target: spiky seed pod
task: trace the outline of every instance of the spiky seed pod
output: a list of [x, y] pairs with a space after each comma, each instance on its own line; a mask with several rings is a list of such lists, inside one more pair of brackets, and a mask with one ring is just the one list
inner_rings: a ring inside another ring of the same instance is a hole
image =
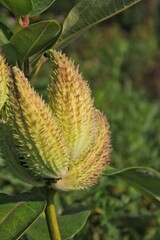
[[0, 56], [0, 110], [1, 110], [3, 106], [6, 101], [7, 97], [7, 83], [9, 79], [9, 68], [5, 61], [4, 57], [1, 54]]
[[75, 67], [72, 61], [68, 59], [65, 55], [54, 51], [53, 54], [57, 67], [54, 73], [54, 80], [51, 84], [49, 88], [50, 105], [58, 121], [62, 128], [63, 133], [69, 146], [70, 152], [70, 160], [77, 158], [93, 140], [97, 131], [96, 126], [96, 118], [95, 109], [93, 105], [93, 100], [91, 97], [91, 92], [89, 87], [86, 81], [84, 81], [82, 77], [79, 73], [78, 67]]
[[28, 81], [24, 76], [24, 75], [18, 68], [14, 67], [12, 70], [12, 79], [9, 84], [9, 97], [10, 109], [9, 111], [10, 125], [13, 133], [13, 137], [19, 142], [20, 149], [24, 154], [26, 161], [27, 167], [32, 171], [35, 176], [42, 178], [58, 178], [62, 176], [66, 173], [68, 164], [68, 150], [60, 128], [59, 127], [54, 116], [49, 108], [39, 96], [31, 87]]
[[82, 189], [93, 186], [98, 180], [102, 173], [107, 163], [108, 164], [109, 164], [110, 158], [110, 154], [111, 150], [110, 145], [110, 136], [109, 125], [104, 115], [98, 111], [97, 112], [97, 130], [98, 130], [93, 142], [85, 149], [83, 153], [81, 153], [79, 157], [73, 161], [70, 162], [69, 166], [69, 170], [58, 182], [54, 183], [53, 184], [54, 187], [58, 189], [64, 190], [73, 190]]
[[3, 157], [6, 163], [15, 175], [22, 180], [35, 185], [44, 185], [47, 181], [53, 187], [65, 191], [83, 189], [92, 186], [97, 182], [110, 158], [110, 136], [109, 125], [104, 115], [94, 108], [93, 101], [88, 84], [83, 79], [78, 70], [70, 59], [61, 53], [49, 51], [50, 59], [54, 60], [56, 64], [53, 80], [49, 87], [49, 105], [47, 105], [33, 89], [24, 75], [19, 69], [15, 67], [11, 69], [11, 77], [8, 82], [8, 101], [7, 120], [1, 119], [0, 126], [0, 130], [3, 135], [0, 139], [1, 143], [0, 148]]
[[94, 108], [93, 104], [93, 100], [91, 97], [91, 92], [87, 83], [78, 72], [78, 68], [75, 67], [72, 61], [67, 58], [64, 54], [50, 50], [49, 54], [51, 59], [53, 58], [56, 64], [56, 70], [54, 73], [53, 81], [50, 85], [49, 89], [50, 105], [63, 131], [66, 140], [69, 145], [70, 159], [68, 167], [68, 171], [60, 180], [52, 184], [55, 188], [63, 190], [71, 190], [82, 189], [91, 186], [96, 183], [105, 167], [109, 162], [111, 149], [110, 146], [110, 136], [109, 125], [104, 115]]

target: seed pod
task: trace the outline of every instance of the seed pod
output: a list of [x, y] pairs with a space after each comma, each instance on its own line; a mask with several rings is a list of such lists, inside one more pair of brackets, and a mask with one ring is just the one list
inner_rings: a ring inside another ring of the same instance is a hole
[[1, 144], [0, 149], [6, 164], [18, 178], [34, 185], [40, 185], [49, 184], [54, 188], [65, 191], [82, 189], [93, 186], [99, 179], [106, 165], [109, 163], [111, 150], [110, 145], [110, 136], [109, 125], [104, 115], [97, 110], [94, 106], [94, 102], [91, 96], [91, 92], [87, 83], [83, 78], [71, 60], [61, 53], [50, 50], [49, 53], [49, 58], [56, 63], [56, 69], [53, 75], [52, 81], [49, 87], [49, 106], [44, 102], [41, 97], [37, 94], [23, 74], [16, 66], [11, 69], [11, 76], [8, 81], [7, 120], [1, 119], [0, 124], [0, 130], [2, 134], [0, 137]]
[[51, 111], [47, 105], [31, 87], [28, 81], [24, 76], [24, 75], [18, 68], [14, 67], [12, 70], [12, 79], [9, 85], [9, 106], [10, 104], [9, 113], [10, 125], [12, 130], [12, 134], [14, 138], [18, 141], [21, 151], [24, 155], [27, 167], [29, 168], [36, 177], [45, 178], [59, 178], [64, 175], [67, 170], [68, 154], [68, 150], [64, 139], [60, 129], [56, 120]]
[[70, 162], [69, 166], [69, 170], [59, 181], [54, 184], [53, 184], [55, 188], [60, 189], [65, 191], [82, 189], [93, 186], [98, 180], [102, 174], [103, 171], [107, 163], [108, 165], [110, 161], [110, 154], [111, 150], [110, 145], [110, 136], [109, 125], [104, 115], [98, 111], [97, 112], [97, 133], [93, 141], [78, 158]]
[[3, 106], [6, 101], [7, 97], [7, 84], [9, 80], [9, 68], [5, 61], [4, 57], [1, 54], [0, 56], [0, 110], [1, 110]]
[[109, 125], [105, 117], [97, 110], [93, 107], [93, 100], [91, 97], [91, 92], [87, 83], [79, 73], [78, 68], [74, 66], [73, 62], [67, 58], [64, 54], [50, 50], [49, 55], [51, 60], [55, 62], [56, 66], [56, 70], [54, 72], [53, 80], [49, 87], [49, 93], [50, 105], [61, 127], [66, 140], [69, 147], [70, 155], [68, 171], [62, 178], [53, 185], [55, 187], [62, 190], [71, 190], [82, 189], [91, 186], [96, 183], [105, 167], [105, 165], [109, 163], [110, 153], [110, 136]]

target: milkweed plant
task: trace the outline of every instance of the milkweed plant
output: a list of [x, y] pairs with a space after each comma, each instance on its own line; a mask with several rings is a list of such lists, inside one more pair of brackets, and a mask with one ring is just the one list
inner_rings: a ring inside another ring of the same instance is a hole
[[[84, 225], [90, 213], [89, 211], [82, 212], [80, 221], [70, 214], [68, 218], [70, 222], [77, 221], [76, 225], [68, 230], [68, 223], [64, 216], [57, 216], [54, 200], [54, 194], [58, 191], [63, 192], [83, 190], [92, 187], [99, 182], [100, 178], [116, 176], [128, 181], [151, 200], [157, 204], [160, 199], [158, 195], [145, 180], [149, 179], [157, 185], [160, 175], [156, 170], [144, 167], [134, 167], [122, 170], [109, 167], [112, 149], [111, 142], [111, 129], [106, 116], [94, 106], [91, 89], [78, 68], [70, 58], [63, 53], [64, 48], [92, 26], [118, 13], [139, 2], [139, 0], [114, 1], [110, 0], [82, 0], [72, 8], [61, 26], [55, 19], [32, 23], [34, 16], [39, 15], [50, 6], [53, 0], [41, 2], [34, 0], [17, 1], [3, 0], [1, 4], [14, 14], [17, 24], [13, 33], [4, 23], [1, 23], [0, 42], [1, 47], [0, 56], [0, 155], [6, 168], [12, 173], [14, 177], [33, 186], [35, 191], [14, 196], [1, 193], [0, 198], [2, 213], [0, 217], [0, 238], [5, 240], [18, 239], [24, 234], [30, 239], [28, 233], [35, 221], [42, 218], [44, 211], [46, 220], [45, 239], [71, 239]], [[48, 102], [36, 92], [31, 83], [43, 65], [46, 61], [50, 62], [52, 69], [51, 79], [48, 88]], [[37, 224], [37, 232], [43, 226]], [[35, 236], [32, 235], [31, 239], [40, 239]]]

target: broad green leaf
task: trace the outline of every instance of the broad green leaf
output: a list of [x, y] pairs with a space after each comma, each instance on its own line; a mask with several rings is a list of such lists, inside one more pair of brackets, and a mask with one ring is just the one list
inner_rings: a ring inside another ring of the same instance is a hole
[[[85, 211], [81, 211], [81, 212], [68, 215], [63, 215], [58, 217], [58, 220], [61, 234], [62, 240], [65, 240], [73, 238], [83, 227], [85, 224], [90, 214], [90, 211], [86, 210]], [[27, 235], [30, 240], [38, 240], [36, 239], [43, 240], [50, 240], [46, 223], [45, 219], [41, 218], [27, 231]]]
[[33, 5], [31, 0], [24, 0], [26, 1], [22, 0], [2, 0], [1, 3], [5, 6], [17, 16], [23, 16], [27, 15], [32, 11]]
[[45, 209], [46, 203], [41, 197], [37, 197], [26, 193], [27, 194], [22, 194], [18, 196], [10, 196], [6, 194], [0, 194], [0, 239], [6, 240], [17, 239], [27, 230], [40, 215], [43, 211]]
[[142, 0], [81, 0], [70, 12], [66, 19], [65, 20], [63, 25], [62, 32], [58, 41], [55, 46], [55, 48], [61, 49], [78, 37], [87, 30], [96, 24], [101, 22], [125, 10], [135, 4], [141, 1]]
[[160, 206], [160, 172], [148, 167], [132, 167], [120, 171], [116, 170], [110, 171], [107, 172], [107, 176], [114, 176], [119, 177], [130, 184], [132, 186], [146, 197], [159, 206]]
[[39, 14], [43, 12], [48, 8], [52, 5], [51, 4], [56, 0], [42, 0], [44, 1], [40, 0], [32, 0], [33, 4], [33, 9], [31, 13], [30, 12], [30, 16], [34, 16]]
[[55, 38], [59, 32], [60, 31], [60, 27], [58, 23], [54, 20], [45, 20], [47, 21], [42, 21], [31, 25], [13, 35], [11, 39], [11, 43], [15, 46], [18, 60], [23, 61], [28, 57], [29, 57], [40, 51], [42, 52], [45, 49], [51, 44], [55, 43]]
[[16, 64], [16, 51], [13, 45], [9, 43], [5, 44], [1, 47], [1, 50], [6, 59], [8, 64], [11, 66], [15, 66]]

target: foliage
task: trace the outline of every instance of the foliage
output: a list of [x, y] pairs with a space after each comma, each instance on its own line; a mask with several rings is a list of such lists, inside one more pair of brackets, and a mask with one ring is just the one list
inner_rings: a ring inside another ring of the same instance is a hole
[[[159, 124], [159, 101], [149, 102], [147, 95], [151, 96], [149, 92], [141, 91], [137, 88], [144, 82], [144, 78], [147, 74], [147, 70], [153, 65], [158, 54], [158, 43], [152, 31], [152, 24], [148, 22], [147, 25], [140, 25], [132, 31], [129, 37], [125, 37], [126, 32], [122, 31], [117, 25], [113, 25], [106, 30], [102, 28], [92, 31], [79, 40], [76, 45], [72, 45], [67, 49], [80, 64], [86, 78], [90, 80], [96, 104], [100, 108], [109, 116], [109, 122], [111, 123], [113, 148], [113, 165], [120, 169], [130, 166], [136, 165], [146, 165], [160, 170], [159, 162], [157, 160], [159, 156], [159, 144], [160, 140], [157, 133]], [[81, 211], [76, 214], [68, 215], [63, 223], [63, 214], [72, 213], [71, 209], [67, 210], [68, 206], [74, 204], [78, 209], [81, 201], [85, 205], [91, 205], [92, 211], [89, 221], [81, 235], [74, 236], [74, 239], [92, 239], [96, 240], [105, 239], [143, 239], [148, 240], [153, 239], [158, 240], [160, 235], [158, 228], [154, 229], [154, 223], [159, 224], [159, 210], [154, 205], [142, 197], [134, 190], [129, 187], [126, 183], [122, 183], [110, 176], [105, 176], [96, 187], [85, 192], [73, 193], [58, 193], [55, 197], [56, 205], [60, 215], [60, 225], [64, 227], [62, 231], [63, 239], [69, 239], [77, 233], [84, 225], [89, 215], [89, 211]], [[25, 26], [25, 14], [32, 16], [47, 9], [53, 1], [43, 1], [44, 5], [38, 1], [25, 1], [29, 5], [24, 9], [22, 0], [18, 3], [6, 0], [1, 2], [6, 6], [13, 11], [19, 22], [16, 30], [14, 27], [14, 33], [11, 38], [11, 31], [1, 25], [0, 40], [2, 51], [11, 65], [18, 63], [19, 66], [24, 68], [26, 75], [30, 74], [32, 84], [41, 92], [46, 93], [46, 85], [47, 81], [39, 81], [42, 79], [41, 72], [36, 79], [35, 74], [37, 74], [39, 59], [47, 48], [62, 48], [78, 37], [93, 25], [116, 14], [139, 1], [107, 1], [108, 5], [106, 5], [106, 1], [101, 0], [97, 8], [91, 1], [81, 0], [71, 11], [64, 23], [61, 32], [59, 23], [55, 20], [47, 21], [42, 21]], [[140, 186], [138, 190], [148, 197], [148, 192], [151, 192], [153, 202], [157, 201], [159, 204], [158, 179], [159, 173], [152, 169], [144, 167], [137, 177], [135, 168], [131, 168], [120, 171], [115, 171], [112, 175], [122, 178], [125, 182], [137, 181]], [[2, 190], [14, 194], [19, 192], [24, 189], [30, 190], [30, 186], [22, 183], [11, 176], [3, 168], [1, 175]], [[41, 216], [35, 225], [28, 232], [29, 239], [33, 239], [34, 231], [36, 231], [40, 221], [40, 229], [45, 217]], [[153, 194], [149, 185], [144, 187], [145, 172], [147, 175], [147, 181], [154, 181], [152, 186], [156, 186]], [[27, 71], [25, 61], [31, 60], [32, 64], [32, 73]], [[34, 220], [37, 216], [31, 216], [26, 224], [28, 228]], [[38, 217], [42, 209], [46, 203], [45, 200], [41, 206], [37, 205]], [[71, 224], [74, 220], [76, 224], [67, 230], [67, 221]], [[81, 18], [81, 11], [85, 4], [86, 10], [87, 11], [83, 13], [85, 18]], [[25, 229], [18, 227], [19, 237]], [[27, 204], [25, 197], [22, 197], [22, 206]], [[40, 33], [47, 31], [47, 34], [42, 35], [42, 39]], [[13, 198], [9, 197], [9, 201], [12, 205]], [[48, 73], [49, 66], [46, 64], [46, 72]], [[9, 185], [12, 181], [16, 186]], [[93, 10], [93, 14], [87, 14]], [[54, 25], [48, 28], [48, 24]], [[18, 43], [24, 40], [24, 44]], [[28, 35], [31, 42], [27, 40]], [[10, 55], [12, 51], [12, 61]], [[136, 189], [137, 184], [133, 184]], [[33, 192], [38, 191], [33, 188]], [[150, 32], [149, 37], [146, 33]], [[127, 181], [125, 179], [127, 173]], [[37, 36], [39, 37], [36, 43]]]
[[45, 200], [41, 196], [37, 197], [39, 196], [34, 197], [34, 195], [28, 194], [24, 194], [16, 196], [10, 196], [6, 194], [1, 194], [0, 197], [0, 204], [1, 202], [0, 209], [1, 214], [0, 223], [1, 221], [0, 228], [0, 238], [5, 240], [16, 239], [22, 235], [24, 234], [24, 233], [28, 228], [28, 227], [32, 225], [35, 220], [39, 218], [40, 215], [44, 210], [46, 206]]

